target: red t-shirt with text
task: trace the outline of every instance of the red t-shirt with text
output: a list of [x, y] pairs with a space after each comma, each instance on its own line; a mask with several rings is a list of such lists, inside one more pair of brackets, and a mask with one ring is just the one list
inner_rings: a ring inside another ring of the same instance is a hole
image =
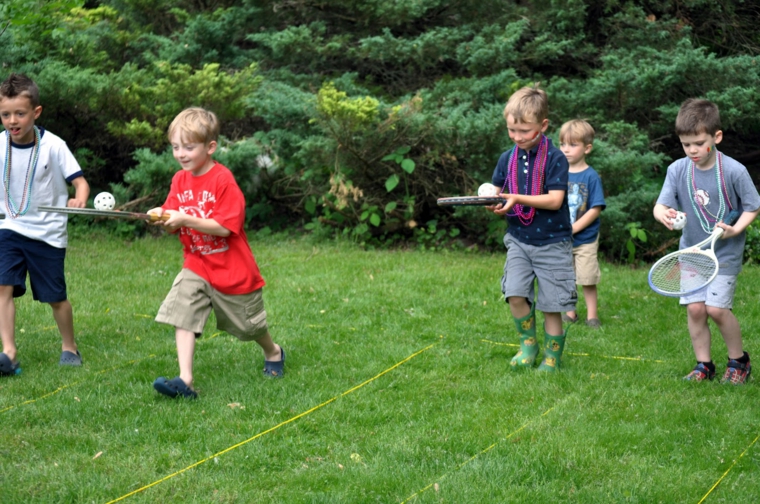
[[209, 282], [214, 289], [225, 294], [237, 295], [249, 293], [259, 289], [265, 285], [246, 237], [244, 229], [245, 219], [245, 198], [229, 169], [218, 162], [206, 173], [197, 177], [183, 170], [176, 173], [173, 178], [170, 191], [162, 208], [166, 210], [177, 210], [185, 214], [206, 219], [212, 219], [231, 232], [227, 237], [213, 236], [183, 226], [179, 231], [179, 239], [183, 245], [184, 261], [183, 267], [189, 269]]

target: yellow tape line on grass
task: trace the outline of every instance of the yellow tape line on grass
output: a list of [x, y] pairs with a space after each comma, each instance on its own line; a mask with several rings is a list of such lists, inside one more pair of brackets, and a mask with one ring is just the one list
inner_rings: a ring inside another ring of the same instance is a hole
[[[0, 414], [4, 413], [18, 407], [31, 404], [54, 395], [64, 390], [88, 381], [92, 377], [88, 376], [88, 378], [64, 385], [54, 390], [36, 398], [28, 400], [18, 404], [10, 406], [0, 410]], [[145, 360], [155, 358], [156, 354], [152, 354], [147, 357], [142, 358], [129, 361], [125, 363], [93, 373], [95, 376], [120, 369]], [[204, 340], [201, 341], [207, 341], [215, 338], [224, 333], [221, 332], [216, 332]], [[140, 316], [138, 313], [136, 316]]]
[[713, 491], [723, 480], [738, 462], [747, 452], [758, 440], [760, 437], [760, 433], [740, 455], [737, 459], [735, 459], [731, 465], [723, 474], [718, 480], [708, 491], [702, 498], [697, 504], [702, 504]]
[[[41, 400], [54, 395], [66, 389], [77, 385], [89, 380], [92, 376], [88, 376], [88, 378], [64, 385], [54, 390], [36, 398], [25, 401], [16, 405], [12, 405], [0, 410], [0, 414], [4, 413], [18, 407], [34, 403]], [[109, 368], [93, 373], [95, 376], [106, 373], [149, 359], [156, 357], [153, 353], [149, 356], [144, 358], [134, 360]]]
[[343, 397], [359, 389], [372, 382], [433, 347], [440, 342], [436, 342], [414, 353], [373, 377], [314, 407], [278, 424], [247, 439], [218, 452], [160, 479], [106, 503], [110, 504], [118, 502], [177, 476], [185, 472], [244, 445], [278, 429], [314, 412]]
[[[656, 359], [651, 359], [639, 357], [614, 356], [602, 355], [594, 355], [587, 353], [583, 353], [565, 352], [565, 354], [574, 356], [578, 356], [595, 357], [619, 360], [640, 361], [646, 361], [660, 363], [664, 363], [667, 361]], [[518, 344], [507, 343], [497, 342], [490, 340], [485, 339], [481, 339], [481, 341], [495, 345], [503, 346], [518, 347]]]
[[[535, 421], [535, 419], [527, 422], [517, 429], [506, 436], [505, 438], [494, 443], [479, 452], [464, 462], [460, 464], [453, 470], [449, 473], [445, 474], [432, 483], [414, 493], [401, 502], [401, 504], [405, 504], [414, 498], [431, 488], [439, 481], [441, 481], [450, 474], [461, 469], [478, 457], [486, 453], [504, 441], [508, 440], [523, 430], [529, 425]], [[538, 417], [539, 419], [545, 416], [553, 410], [557, 406], [553, 406]]]

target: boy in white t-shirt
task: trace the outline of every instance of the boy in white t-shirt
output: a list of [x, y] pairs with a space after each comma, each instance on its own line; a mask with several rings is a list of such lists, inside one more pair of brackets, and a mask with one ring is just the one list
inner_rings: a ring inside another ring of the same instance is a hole
[[[34, 300], [50, 304], [62, 339], [61, 365], [81, 366], [82, 359], [75, 342], [72, 307], [67, 297], [64, 264], [67, 242], [67, 218], [65, 214], [41, 212], [36, 209], [39, 205], [85, 208], [89, 194], [89, 186], [78, 163], [62, 139], [34, 124], [42, 112], [37, 85], [25, 75], [11, 74], [0, 86], [0, 118], [5, 129], [0, 135], [0, 154], [3, 160], [0, 200], [0, 212], [5, 213], [5, 219], [0, 220], [0, 338], [3, 350], [0, 354], [0, 376], [11, 376], [21, 373], [15, 339], [15, 297], [21, 297], [26, 291], [26, 277], [28, 272]], [[75, 197], [70, 199], [67, 183], [75, 188]]]

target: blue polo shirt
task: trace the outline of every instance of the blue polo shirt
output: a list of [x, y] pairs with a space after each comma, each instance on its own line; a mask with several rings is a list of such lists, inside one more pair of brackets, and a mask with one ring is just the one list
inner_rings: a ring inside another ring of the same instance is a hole
[[[565, 156], [560, 150], [553, 146], [552, 140], [547, 138], [548, 142], [548, 150], [542, 194], [547, 194], [551, 190], [561, 190], [566, 192], [561, 207], [557, 210], [536, 209], [534, 219], [530, 225], [524, 225], [516, 215], [507, 217], [508, 227], [507, 232], [520, 242], [536, 246], [540, 246], [559, 242], [572, 241], [572, 227], [567, 197], [569, 165]], [[508, 174], [509, 163], [512, 155], [517, 155], [518, 185], [521, 194], [525, 194], [526, 180], [530, 180], [533, 174], [538, 148], [538, 144], [529, 151], [525, 151], [516, 147], [502, 154], [498, 161], [492, 177], [492, 183], [500, 188], [504, 187]], [[528, 212], [529, 207], [523, 207]], [[503, 192], [507, 192], [506, 187]]]

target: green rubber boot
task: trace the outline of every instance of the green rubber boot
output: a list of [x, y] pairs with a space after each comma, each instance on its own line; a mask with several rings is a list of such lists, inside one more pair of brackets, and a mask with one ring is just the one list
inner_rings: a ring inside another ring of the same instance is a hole
[[525, 317], [519, 319], [515, 318], [516, 327], [520, 336], [520, 349], [517, 354], [513, 357], [510, 363], [512, 369], [524, 368], [528, 368], [534, 365], [538, 352], [538, 347], [536, 337], [535, 307], [532, 307], [530, 313]]
[[552, 336], [547, 334], [545, 338], [544, 357], [538, 368], [538, 371], [554, 372], [560, 368], [561, 357], [563, 352], [567, 330], [561, 336]]

